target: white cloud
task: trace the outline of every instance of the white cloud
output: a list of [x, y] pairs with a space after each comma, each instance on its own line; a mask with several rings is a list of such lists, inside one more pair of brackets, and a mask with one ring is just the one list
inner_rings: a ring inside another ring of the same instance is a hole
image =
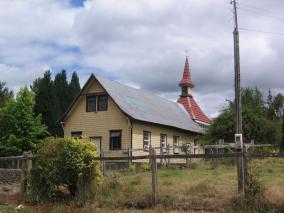
[[6, 82], [7, 82], [7, 86], [13, 89], [13, 91], [19, 91], [20, 88], [24, 86], [28, 86], [32, 84], [33, 80], [35, 80], [38, 76], [42, 75], [44, 71], [49, 69], [51, 68], [47, 65], [41, 64], [32, 64], [28, 66], [24, 67], [9, 66], [4, 64], [0, 64], [0, 79]]
[[[90, 73], [96, 71], [101, 75], [111, 76], [126, 84], [151, 91], [173, 100], [178, 98], [179, 91], [178, 82], [182, 75], [185, 55], [184, 51], [188, 48], [193, 80], [196, 86], [194, 90], [195, 97], [206, 113], [215, 116], [222, 106], [226, 104], [225, 99], [232, 99], [233, 93], [233, 58], [232, 29], [233, 25], [231, 7], [228, 0], [178, 0], [135, 0], [89, 0], [84, 3], [84, 7], [72, 7], [69, 0], [12, 0], [10, 1], [0, 1], [0, 79], [6, 81], [12, 87], [17, 87], [30, 82], [41, 75], [46, 67], [61, 69], [75, 65], [78, 71], [81, 83], [85, 81]], [[282, 37], [241, 31], [240, 36], [242, 78], [244, 86], [258, 86], [266, 91], [269, 87], [276, 91], [284, 91], [282, 70], [284, 49]], [[241, 27], [273, 31], [280, 29], [281, 21], [240, 9], [239, 17]], [[279, 14], [284, 3], [278, 0], [264, 1], [249, 0], [244, 3], [271, 9]]]

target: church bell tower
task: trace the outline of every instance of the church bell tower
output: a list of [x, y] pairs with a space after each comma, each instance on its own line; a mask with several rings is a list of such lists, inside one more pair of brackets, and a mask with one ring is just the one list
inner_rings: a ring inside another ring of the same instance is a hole
[[194, 121], [200, 125], [205, 128], [209, 126], [211, 122], [209, 118], [205, 115], [199, 106], [196, 102], [193, 97], [192, 90], [194, 88], [194, 84], [192, 82], [188, 56], [187, 55], [185, 62], [183, 74], [181, 81], [180, 80], [179, 85], [181, 88], [181, 92], [180, 96], [178, 100], [178, 103], [182, 104], [189, 115], [192, 119]]

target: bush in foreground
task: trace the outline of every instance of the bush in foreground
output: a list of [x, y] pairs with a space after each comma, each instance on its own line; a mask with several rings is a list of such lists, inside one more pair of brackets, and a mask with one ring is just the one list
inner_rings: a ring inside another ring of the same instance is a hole
[[[71, 195], [74, 196], [80, 188], [84, 188], [94, 182], [98, 182], [100, 178], [99, 162], [93, 159], [98, 156], [95, 144], [88, 142], [90, 141], [79, 140], [68, 138], [51, 138], [53, 137], [44, 139], [40, 145], [39, 145], [35, 155], [36, 159], [30, 174], [30, 199], [37, 201], [50, 200], [56, 200], [56, 192], [58, 192], [60, 187], [67, 187]], [[78, 186], [78, 183], [83, 184], [86, 186]]]

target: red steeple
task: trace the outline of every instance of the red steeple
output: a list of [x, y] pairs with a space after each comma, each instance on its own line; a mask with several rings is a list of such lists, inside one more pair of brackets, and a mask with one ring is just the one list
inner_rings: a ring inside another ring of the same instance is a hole
[[191, 79], [190, 70], [189, 66], [188, 57], [186, 57], [186, 61], [185, 62], [183, 76], [180, 82], [179, 83], [180, 86], [190, 86], [192, 89], [194, 85], [193, 84]]
[[185, 65], [184, 68], [183, 77], [179, 84], [182, 90], [180, 91], [182, 92], [179, 99], [178, 98], [178, 103], [182, 104], [189, 115], [194, 121], [203, 123], [210, 124], [210, 119], [204, 114], [199, 106], [193, 98], [192, 95], [192, 89], [194, 85], [193, 85], [190, 74], [190, 70], [188, 61], [188, 57], [186, 57]]

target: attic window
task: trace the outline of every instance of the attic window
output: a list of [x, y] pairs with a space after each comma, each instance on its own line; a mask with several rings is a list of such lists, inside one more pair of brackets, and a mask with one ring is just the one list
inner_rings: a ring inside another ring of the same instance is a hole
[[98, 98], [98, 111], [106, 111], [107, 109], [108, 103], [107, 105], [108, 101], [108, 96], [106, 95], [99, 95]]
[[86, 111], [88, 112], [92, 112], [96, 111], [96, 96], [87, 96], [86, 99]]

